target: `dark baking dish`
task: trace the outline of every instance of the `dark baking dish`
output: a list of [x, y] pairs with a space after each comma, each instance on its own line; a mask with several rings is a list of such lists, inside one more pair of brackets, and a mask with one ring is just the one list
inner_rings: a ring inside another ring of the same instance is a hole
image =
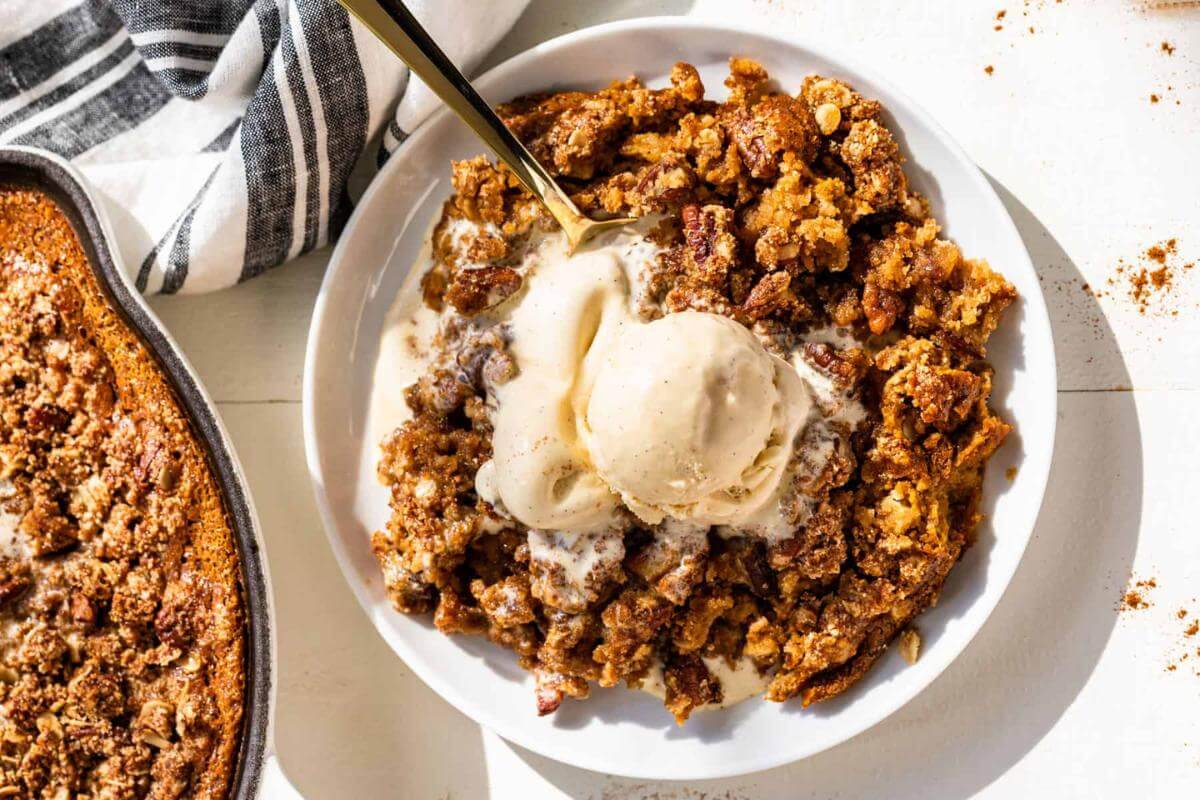
[[0, 148], [0, 184], [40, 190], [58, 205], [75, 230], [97, 280], [111, 304], [152, 355], [173, 390], [212, 467], [238, 548], [241, 590], [246, 613], [245, 690], [242, 730], [230, 796], [239, 800], [261, 797], [297, 796], [282, 776], [273, 754], [270, 731], [273, 708], [275, 665], [273, 619], [269, 581], [259, 525], [240, 464], [212, 403], [183, 354], [125, 276], [102, 211], [75, 170], [53, 154], [27, 148]]

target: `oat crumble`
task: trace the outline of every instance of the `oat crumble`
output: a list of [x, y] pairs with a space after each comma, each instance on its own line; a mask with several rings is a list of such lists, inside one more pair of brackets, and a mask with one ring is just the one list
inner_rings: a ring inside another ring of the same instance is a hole
[[[769, 679], [768, 700], [813, 703], [837, 696], [856, 683], [918, 614], [936, 601], [944, 580], [976, 533], [984, 466], [1011, 428], [988, 408], [992, 374], [985, 344], [1017, 293], [1005, 279], [943, 238], [926, 199], [909, 188], [899, 148], [878, 104], [839, 80], [811, 75], [795, 96], [775, 91], [759, 63], [737, 57], [731, 60], [727, 102], [709, 101], [694, 67], [676, 64], [668, 89], [650, 89], [632, 77], [598, 92], [566, 92], [521, 98], [498, 108], [507, 124], [592, 216], [629, 215], [659, 219], [651, 235], [665, 250], [646, 282], [658, 314], [700, 310], [726, 315], [751, 329], [770, 349], [830, 325], [853, 333], [849, 343], [810, 342], [802, 347], [804, 362], [865, 405], [867, 418], [837, 435], [823, 470], [795, 487], [815, 510], [790, 538], [777, 543], [707, 531], [681, 537], [631, 524], [589, 574], [584, 595], [565, 593], [531, 555], [531, 532], [477, 496], [475, 474], [492, 456], [488, 390], [519, 372], [500, 331], [474, 331], [470, 320], [522, 288], [515, 258], [529, 237], [554, 225], [508, 171], [481, 157], [453, 164], [453, 192], [434, 235], [435, 264], [423, 281], [425, 303], [459, 321], [443, 330], [432, 367], [405, 395], [414, 417], [386, 439], [378, 471], [391, 493], [391, 519], [371, 540], [394, 606], [403, 613], [429, 614], [442, 632], [480, 634], [511, 650], [536, 678], [537, 712], [552, 713], [566, 697], [585, 698], [593, 684], [639, 686], [653, 665], [662, 664], [667, 707], [681, 724], [695, 709], [721, 701], [722, 689], [702, 659], [750, 660]], [[915, 660], [920, 641], [912, 630], [902, 638], [904, 654]]]
[[106, 800], [226, 797], [237, 756], [243, 701], [243, 620], [235, 545], [210, 468], [171, 390], [153, 360], [109, 304], [67, 219], [51, 199], [34, 190], [0, 186], [0, 793], [2, 798], [86, 798]]

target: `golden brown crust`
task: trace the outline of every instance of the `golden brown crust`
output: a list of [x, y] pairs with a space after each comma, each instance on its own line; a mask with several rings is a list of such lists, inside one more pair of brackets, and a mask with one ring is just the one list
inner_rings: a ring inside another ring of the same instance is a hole
[[[683, 538], [637, 527], [607, 543], [581, 591], [569, 592], [531, 555], [524, 526], [502, 518], [475, 493], [475, 473], [491, 454], [491, 428], [485, 409], [488, 389], [516, 370], [501, 335], [469, 333], [471, 317], [521, 287], [512, 256], [535, 227], [552, 224], [508, 172], [483, 158], [454, 163], [454, 189], [434, 238], [435, 266], [424, 283], [427, 304], [454, 311], [464, 333], [448, 330], [441, 358], [407, 395], [415, 417], [385, 442], [378, 474], [392, 492], [392, 519], [372, 540], [396, 608], [409, 614], [431, 611], [443, 632], [481, 633], [518, 652], [521, 663], [537, 675], [537, 709], [548, 714], [568, 696], [586, 698], [589, 682], [640, 684], [653, 662], [662, 663], [667, 706], [681, 722], [697, 707], [720, 700], [721, 691], [703, 658], [749, 658], [772, 676], [767, 698], [812, 703], [837, 695], [862, 677], [895, 636], [938, 597], [943, 581], [975, 534], [984, 465], [1010, 429], [987, 406], [992, 384], [984, 346], [1016, 291], [984, 262], [970, 260], [940, 234], [927, 202], [908, 187], [897, 142], [884, 124], [881, 107], [838, 80], [812, 75], [794, 97], [771, 90], [766, 71], [749, 59], [733, 59], [726, 103], [707, 102], [694, 68], [678, 64], [670, 87], [651, 91], [632, 78], [595, 93], [572, 92], [519, 99], [499, 108], [508, 123], [589, 214], [663, 215], [651, 236], [666, 250], [647, 276], [656, 314], [692, 309], [728, 315], [750, 328], [771, 349], [797, 355], [865, 405], [868, 419], [855, 430], [817, 431], [829, 446], [821, 468], [798, 475], [795, 491], [812, 503], [812, 514], [788, 538], [770, 546], [752, 538], [726, 539], [711, 531]], [[804, 340], [811, 328], [851, 328], [857, 347]]]
[[227, 796], [237, 756], [244, 699], [244, 618], [236, 543], [211, 468], [170, 386], [141, 342], [110, 306], [66, 217], [47, 196], [32, 190], [0, 186], [0, 485], [6, 518], [19, 521], [17, 537], [0, 560], [0, 586], [18, 580], [21, 588], [0, 599], [0, 627], [0, 791], [19, 798], [85, 795], [96, 798], [218, 798]]

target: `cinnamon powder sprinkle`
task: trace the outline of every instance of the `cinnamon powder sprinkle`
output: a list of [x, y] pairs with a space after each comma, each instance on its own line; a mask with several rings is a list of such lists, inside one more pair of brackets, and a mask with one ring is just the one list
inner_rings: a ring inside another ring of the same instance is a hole
[[1168, 254], [1175, 253], [1177, 246], [1177, 240], [1173, 238], [1161, 244], [1155, 245], [1147, 249], [1146, 256], [1152, 260], [1160, 264], [1165, 264]]
[[[1167, 664], [1167, 671], [1173, 672], [1193, 655], [1192, 651], [1192, 644], [1188, 641], [1200, 634], [1200, 620], [1192, 619], [1182, 632], [1181, 643], [1183, 647], [1183, 652], [1174, 656]], [[1187, 609], [1181, 607], [1176, 615], [1178, 619], [1183, 620], [1189, 615]], [[1200, 678], [1200, 666], [1192, 671]], [[1200, 648], [1196, 648], [1194, 655], [1200, 656]]]
[[1194, 262], [1181, 263], [1178, 257], [1178, 239], [1171, 238], [1146, 249], [1140, 256], [1140, 263], [1135, 265], [1119, 260], [1114, 276], [1108, 279], [1108, 284], [1113, 287], [1122, 278], [1125, 284], [1124, 293], [1135, 305], [1140, 313], [1144, 315], [1154, 310], [1175, 316], [1179, 315], [1177, 309], [1169, 309], [1162, 307], [1173, 298], [1177, 278], [1194, 267]]
[[1122, 597], [1121, 601], [1122, 607], [1131, 610], [1139, 610], [1143, 608], [1150, 608], [1150, 603], [1141, 595], [1140, 591], [1134, 591], [1130, 590]]
[[1160, 100], [1159, 94], [1153, 93], [1149, 97], [1151, 104], [1157, 104]]
[[1132, 588], [1126, 589], [1126, 593], [1121, 596], [1121, 610], [1140, 610], [1146, 608], [1150, 608], [1152, 604], [1146, 595], [1146, 589], [1152, 589], [1158, 585], [1152, 577], [1149, 581], [1140, 581], [1134, 584]]
[[994, 73], [994, 67], [991, 65], [987, 65], [984, 69], [985, 73], [990, 76]]
[[1169, 42], [1165, 40], [1161, 42], [1160, 49], [1163, 52], [1168, 55], [1173, 55], [1176, 49], [1174, 45]]
[[1157, 580], [1153, 578], [1138, 580], [1129, 584], [1120, 599], [1119, 610], [1123, 611], [1142, 610], [1153, 606], [1148, 597], [1148, 590], [1157, 588]]
[[1123, 610], [1139, 610], [1147, 608], [1151, 605], [1139, 591], [1131, 590], [1124, 594], [1122, 598], [1122, 606]]

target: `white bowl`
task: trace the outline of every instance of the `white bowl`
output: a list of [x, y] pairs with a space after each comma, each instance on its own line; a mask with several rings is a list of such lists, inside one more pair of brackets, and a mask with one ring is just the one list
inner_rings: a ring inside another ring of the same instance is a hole
[[[422, 126], [387, 164], [359, 204], [334, 253], [317, 300], [308, 344], [303, 395], [306, 451], [317, 500], [334, 551], [350, 585], [383, 637], [417, 675], [459, 710], [513, 742], [556, 760], [598, 771], [646, 779], [702, 779], [746, 773], [804, 758], [848, 739], [883, 719], [921, 691], [958, 655], [984, 623], [1012, 577], [1034, 526], [1051, 462], [1056, 410], [1056, 379], [1051, 331], [1037, 277], [1015, 226], [984, 176], [936, 122], [880, 77], [816, 46], [766, 33], [677, 18], [648, 18], [599, 26], [560, 37], [513, 58], [481, 78], [476, 85], [493, 102], [530, 92], [569, 87], [596, 88], [631, 73], [662, 86], [674, 61], [685, 60], [697, 65], [711, 96], [721, 96], [729, 55], [746, 55], [760, 60], [782, 87], [794, 92], [813, 71], [846, 79], [867, 96], [882, 100], [906, 153], [911, 183], [930, 198], [945, 230], [970, 256], [987, 258], [1022, 294], [989, 347], [997, 371], [993, 403], [1018, 429], [991, 463], [985, 487], [987, 523], [947, 582], [939, 604], [918, 619], [924, 643], [918, 663], [908, 667], [892, 649], [861, 682], [840, 698], [810, 708], [751, 700], [728, 710], [698, 713], [680, 729], [655, 697], [622, 688], [595, 691], [587, 702], [567, 701], [557, 713], [540, 719], [535, 712], [531, 678], [518, 667], [513, 655], [480, 637], [444, 637], [426, 619], [401, 615], [391, 608], [367, 538], [388, 518], [387, 494], [374, 475], [375, 442], [366, 440], [366, 414], [384, 315], [420, 249], [422, 239], [449, 192], [449, 161], [485, 152], [467, 128], [444, 109]], [[1004, 478], [1009, 467], [1019, 468], [1014, 480]]]

